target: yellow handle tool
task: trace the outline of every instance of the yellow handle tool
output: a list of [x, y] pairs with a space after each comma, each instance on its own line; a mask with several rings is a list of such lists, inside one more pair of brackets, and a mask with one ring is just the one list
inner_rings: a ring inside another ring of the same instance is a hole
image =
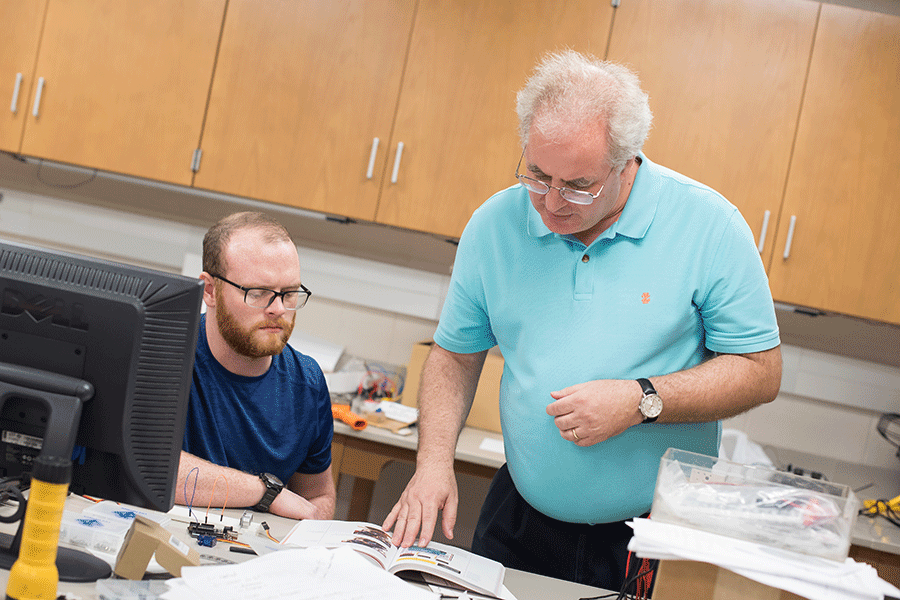
[[894, 498], [886, 502], [882, 500], [868, 499], [863, 501], [863, 505], [866, 513], [871, 514], [879, 514], [884, 515], [888, 510], [900, 512], [900, 494]]
[[[65, 483], [49, 483], [36, 478], [41, 470], [37, 463], [41, 462], [41, 456], [35, 460], [36, 466], [31, 485], [22, 531], [21, 545], [18, 558], [10, 570], [6, 593], [7, 600], [54, 600], [57, 596], [57, 589], [59, 577], [56, 562], [61, 520], [69, 485], [69, 476], [63, 476]], [[54, 465], [49, 468], [55, 472], [63, 465]], [[52, 475], [49, 479], [59, 479]]]

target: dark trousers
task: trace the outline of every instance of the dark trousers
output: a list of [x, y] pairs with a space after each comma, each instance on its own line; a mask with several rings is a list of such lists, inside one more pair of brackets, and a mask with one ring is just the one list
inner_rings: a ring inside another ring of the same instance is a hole
[[[500, 562], [507, 567], [619, 592], [624, 582], [628, 557], [627, 545], [632, 535], [632, 529], [623, 522], [616, 522], [592, 525], [563, 522], [546, 516], [529, 505], [518, 492], [504, 463], [493, 479], [479, 517], [472, 543], [473, 552]], [[637, 567], [633, 557], [630, 575]]]

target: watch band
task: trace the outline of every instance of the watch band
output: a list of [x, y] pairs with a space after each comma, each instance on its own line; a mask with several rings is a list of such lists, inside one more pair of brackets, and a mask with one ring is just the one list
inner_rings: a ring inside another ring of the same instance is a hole
[[268, 512], [271, 505], [274, 500], [284, 487], [283, 483], [276, 477], [268, 473], [260, 473], [258, 478], [265, 484], [266, 489], [262, 498], [253, 508], [254, 511], [261, 512]]
[[643, 378], [639, 378], [635, 380], [641, 385], [642, 391], [644, 395], [653, 394], [657, 394], [656, 390], [652, 384], [649, 379]]

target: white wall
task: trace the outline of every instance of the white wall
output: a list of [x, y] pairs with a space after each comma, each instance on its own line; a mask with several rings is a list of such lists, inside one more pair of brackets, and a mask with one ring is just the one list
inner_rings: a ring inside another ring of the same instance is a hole
[[[882, 412], [900, 412], [900, 368], [788, 345], [783, 347], [784, 371], [781, 393], [776, 401], [727, 421], [724, 426], [744, 430], [755, 441], [847, 461], [900, 470], [894, 448], [879, 436], [875, 426]], [[432, 338], [449, 276], [305, 247], [299, 243], [305, 283], [314, 291], [313, 300], [298, 314], [297, 329], [322, 340], [344, 347], [347, 354], [395, 365], [406, 364], [413, 343]], [[175, 221], [59, 199], [49, 196], [0, 187], [0, 236], [41, 245], [50, 246], [176, 272], [196, 258], [206, 228]], [[377, 487], [370, 519], [382, 520], [412, 473], [412, 465], [391, 465]], [[476, 499], [462, 511], [456, 542], [467, 546], [487, 482], [472, 478], [463, 480], [465, 493]], [[349, 493], [348, 481], [340, 489], [344, 504]]]

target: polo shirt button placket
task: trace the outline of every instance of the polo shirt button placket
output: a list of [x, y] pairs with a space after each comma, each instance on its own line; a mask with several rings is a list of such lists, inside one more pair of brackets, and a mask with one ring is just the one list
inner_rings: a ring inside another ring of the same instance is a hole
[[574, 301], [590, 301], [593, 296], [593, 265], [589, 265], [591, 258], [586, 250], [580, 258], [581, 266], [576, 263], [575, 274], [575, 280]]

